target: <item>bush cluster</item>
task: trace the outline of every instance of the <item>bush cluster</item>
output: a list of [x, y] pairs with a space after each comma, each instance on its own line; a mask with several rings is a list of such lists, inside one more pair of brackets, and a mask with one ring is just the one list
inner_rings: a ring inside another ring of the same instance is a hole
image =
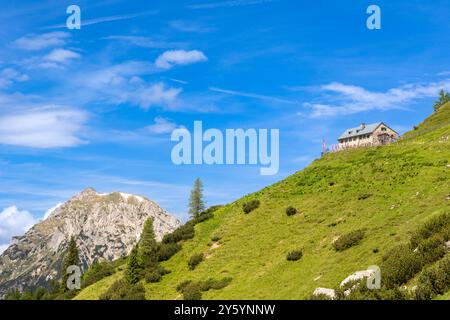
[[437, 295], [443, 294], [450, 290], [450, 256], [448, 255], [433, 266], [427, 269], [422, 272], [419, 277], [417, 287], [415, 293], [416, 299], [423, 300], [428, 300], [432, 298]]
[[104, 293], [100, 296], [100, 300], [145, 300], [145, 289], [143, 285], [139, 283], [135, 284], [131, 284], [124, 280], [120, 279], [113, 283], [111, 287]]
[[114, 268], [112, 262], [108, 262], [104, 261], [106, 262], [96, 262], [92, 264], [89, 268], [83, 275], [81, 281], [82, 287], [84, 288], [104, 278], [113, 274], [114, 272]]
[[244, 213], [248, 214], [249, 213], [254, 210], [258, 208], [260, 204], [260, 201], [258, 200], [252, 200], [243, 204], [243, 209]]
[[443, 258], [446, 252], [445, 242], [449, 239], [450, 214], [444, 214], [431, 219], [415, 232], [411, 238], [410, 243], [396, 246], [383, 257], [383, 261], [381, 269], [383, 270], [383, 282], [389, 288], [402, 285], [411, 279], [427, 265], [435, 262]]
[[145, 281], [148, 283], [155, 283], [161, 281], [162, 277], [165, 275], [170, 273], [170, 271], [159, 265], [155, 265], [155, 266], [146, 270], [145, 277]]
[[192, 255], [188, 262], [189, 269], [194, 270], [198, 265], [199, 264], [203, 261], [204, 257], [205, 256], [201, 253], [197, 254]]
[[181, 245], [178, 243], [160, 243], [158, 247], [157, 253], [159, 262], [168, 260], [179, 251], [181, 250]]
[[196, 282], [188, 280], [189, 281], [184, 281], [179, 284], [176, 289], [183, 294], [184, 300], [201, 300], [202, 296], [202, 292], [213, 290], [219, 290], [227, 286], [231, 282], [232, 278], [224, 278], [220, 280], [209, 279], [205, 281], [196, 281]]
[[286, 212], [287, 216], [292, 216], [296, 214], [297, 214], [297, 209], [291, 206], [290, 206], [286, 208]]
[[337, 251], [342, 251], [360, 243], [364, 236], [364, 231], [362, 230], [356, 230], [347, 234], [340, 236], [333, 244], [334, 249]]
[[211, 237], [211, 241], [216, 242], [220, 241], [221, 239], [221, 237], [217, 235], [215, 235]]
[[286, 259], [289, 261], [296, 261], [301, 259], [303, 255], [303, 252], [300, 250], [296, 250], [288, 253]]
[[194, 237], [195, 233], [194, 224], [192, 220], [181, 226], [171, 233], [164, 236], [162, 242], [165, 243], [176, 243], [181, 241], [184, 240], [192, 239]]

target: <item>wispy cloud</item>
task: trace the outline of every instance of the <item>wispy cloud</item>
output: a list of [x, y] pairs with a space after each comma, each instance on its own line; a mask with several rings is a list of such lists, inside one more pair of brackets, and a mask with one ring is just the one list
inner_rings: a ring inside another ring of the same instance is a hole
[[65, 32], [50, 32], [48, 33], [36, 35], [36, 34], [29, 35], [19, 38], [12, 43], [13, 47], [15, 47], [20, 49], [32, 51], [36, 51], [52, 47], [63, 46], [67, 41], [67, 40], [71, 35]]
[[99, 102], [99, 101], [117, 105], [128, 103], [147, 109], [153, 106], [166, 107], [173, 107], [182, 89], [170, 87], [161, 82], [148, 82], [141, 78], [141, 76], [156, 72], [154, 65], [151, 63], [139, 61], [128, 62], [94, 70], [87, 73], [80, 74], [74, 80], [80, 89], [78, 94], [79, 98], [84, 98], [87, 102], [94, 101]]
[[168, 88], [161, 82], [149, 86], [143, 87], [134, 93], [130, 94], [129, 99], [131, 101], [145, 109], [147, 109], [155, 105], [163, 105], [169, 106], [173, 105], [176, 100], [182, 89], [176, 88]]
[[160, 49], [181, 47], [187, 45], [183, 42], [174, 42], [162, 40], [157, 40], [149, 37], [139, 36], [117, 35], [113, 35], [111, 36], [103, 37], [102, 40], [111, 40], [124, 42], [135, 46], [147, 48], [160, 48]]
[[[158, 11], [148, 11], [146, 12], [136, 13], [120, 15], [115, 15], [111, 16], [94, 18], [90, 19], [81, 19], [81, 27], [86, 26], [93, 25], [101, 23], [112, 22], [116, 21], [127, 20], [143, 16], [158, 14]], [[44, 30], [49, 29], [54, 29], [67, 28], [66, 24], [56, 24], [58, 25], [53, 25], [40, 28]]]
[[268, 3], [272, 2], [272, 0], [233, 0], [229, 1], [223, 1], [206, 3], [189, 5], [188, 8], [193, 9], [212, 9], [222, 7], [234, 7], [245, 6], [261, 4]]
[[[57, 69], [62, 68], [70, 62], [77, 59], [81, 58], [80, 54], [74, 51], [60, 48], [53, 50], [42, 58], [41, 61], [36, 65], [40, 68], [55, 68]], [[34, 59], [30, 59], [29, 65], [34, 65], [33, 60], [39, 60], [36, 58]]]
[[73, 108], [57, 106], [50, 106], [31, 109], [0, 116], [0, 144], [36, 148], [45, 148], [72, 147], [80, 145], [84, 142], [79, 136], [81, 130], [88, 117], [86, 112]]
[[287, 104], [300, 104], [298, 101], [285, 99], [280, 98], [271, 96], [245, 92], [225, 89], [220, 88], [216, 87], [210, 87], [209, 90], [216, 92], [225, 94], [230, 95], [239, 96], [257, 99], [271, 101], [271, 102]]
[[0, 73], [0, 88], [5, 88], [10, 87], [13, 83], [18, 82], [24, 82], [29, 80], [29, 79], [28, 75], [22, 73], [12, 68], [4, 68]]
[[185, 50], [170, 50], [165, 52], [158, 57], [155, 62], [155, 66], [162, 69], [169, 69], [176, 65], [186, 65], [201, 62], [207, 61], [207, 58], [202, 51], [196, 50], [187, 51]]
[[[370, 91], [362, 87], [334, 82], [320, 87], [320, 91], [326, 96], [323, 103], [305, 103], [304, 106], [312, 110], [312, 117], [334, 116], [351, 114], [375, 110], [384, 110], [404, 108], [406, 104], [422, 98], [436, 97], [440, 89], [450, 90], [450, 78], [442, 81], [420, 84], [409, 84], [387, 90], [386, 92], [380, 92]], [[330, 99], [334, 103], [327, 103]]]
[[174, 130], [181, 127], [171, 120], [163, 117], [156, 117], [153, 124], [146, 127], [144, 129], [152, 133], [159, 134], [171, 133]]
[[77, 53], [73, 51], [64, 49], [54, 49], [54, 50], [45, 56], [44, 59], [45, 60], [52, 62], [60, 63], [64, 63], [71, 60], [81, 58], [80, 54]]
[[177, 83], [184, 84], [188, 84], [189, 82], [187, 81], [173, 78], [169, 78], [169, 80]]

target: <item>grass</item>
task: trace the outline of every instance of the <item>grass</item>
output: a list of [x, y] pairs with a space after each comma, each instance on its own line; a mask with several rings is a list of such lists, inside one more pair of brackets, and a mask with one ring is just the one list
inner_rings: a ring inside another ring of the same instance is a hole
[[[158, 283], [145, 284], [147, 299], [182, 299], [182, 295], [176, 289], [177, 285], [185, 280], [199, 281], [229, 277], [233, 279], [228, 286], [220, 290], [212, 290], [202, 293], [203, 299], [307, 299], [317, 287], [335, 287], [350, 274], [374, 264], [380, 264], [382, 255], [396, 244], [407, 241], [415, 229], [430, 217], [449, 211], [450, 201], [445, 199], [450, 189], [450, 140], [444, 140], [450, 133], [449, 125], [430, 131], [425, 129], [450, 121], [450, 103], [420, 125], [418, 130], [424, 130], [424, 134], [388, 146], [350, 150], [326, 155], [288, 178], [217, 210], [212, 218], [195, 226], [195, 238], [182, 242], [183, 249], [161, 265], [172, 271]], [[332, 245], [336, 239], [355, 230], [364, 230], [364, 238], [360, 243], [341, 252], [336, 252]], [[97, 299], [121, 274], [115, 274], [85, 289], [79, 294], [78, 299]], [[193, 253], [203, 253], [206, 259], [193, 270], [189, 270], [188, 262]], [[304, 257], [295, 263], [286, 260], [287, 253], [300, 246]], [[261, 205], [249, 214], [243, 214], [242, 205], [252, 200], [259, 200]], [[288, 217], [284, 210], [291, 205], [302, 213]], [[219, 246], [211, 246], [211, 239], [214, 235], [220, 237]]]

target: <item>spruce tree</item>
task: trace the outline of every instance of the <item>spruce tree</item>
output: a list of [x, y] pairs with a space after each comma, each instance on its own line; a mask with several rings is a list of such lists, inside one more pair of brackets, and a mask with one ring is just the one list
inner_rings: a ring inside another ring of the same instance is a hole
[[189, 202], [189, 213], [192, 218], [196, 218], [201, 213], [205, 210], [205, 204], [203, 198], [203, 185], [202, 181], [198, 178], [197, 178], [194, 183], [193, 189], [191, 191]]
[[442, 88], [439, 94], [439, 97], [437, 101], [435, 101], [434, 106], [434, 110], [436, 111], [443, 105], [448, 102], [450, 102], [450, 96], [449, 92], [445, 92]]
[[155, 239], [155, 233], [153, 227], [153, 222], [152, 218], [148, 218], [145, 223], [140, 239], [138, 247], [139, 253], [139, 257], [143, 267], [145, 268], [153, 266], [157, 264], [158, 260], [157, 254], [158, 250], [158, 245]]
[[139, 257], [139, 251], [137, 246], [135, 246], [132, 250], [128, 259], [127, 267], [125, 275], [125, 279], [128, 283], [132, 284], [136, 284], [140, 280], [142, 272], [142, 270]]
[[67, 285], [67, 281], [69, 276], [67, 272], [68, 267], [72, 265], [79, 265], [79, 255], [78, 250], [76, 244], [75, 238], [72, 236], [70, 240], [68, 249], [64, 260], [62, 273], [63, 275], [61, 286], [62, 291], [64, 292], [68, 291]]

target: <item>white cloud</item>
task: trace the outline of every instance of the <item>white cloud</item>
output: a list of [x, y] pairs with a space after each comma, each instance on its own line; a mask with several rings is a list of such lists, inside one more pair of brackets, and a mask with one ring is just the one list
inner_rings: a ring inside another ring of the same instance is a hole
[[271, 1], [273, 0], [231, 0], [229, 1], [217, 2], [198, 4], [189, 5], [188, 7], [192, 9], [210, 9], [222, 7], [236, 7], [243, 6], [254, 5], [273, 2]]
[[169, 119], [161, 117], [156, 117], [154, 120], [154, 124], [153, 124], [144, 128], [151, 133], [159, 134], [170, 133], [174, 130], [180, 127], [175, 123]]
[[450, 90], [450, 78], [443, 81], [421, 84], [409, 84], [387, 90], [386, 92], [378, 92], [370, 91], [358, 86], [344, 84], [336, 82], [321, 86], [320, 89], [323, 93], [329, 94], [322, 100], [333, 100], [341, 103], [327, 103], [326, 101], [322, 103], [304, 103], [305, 107], [312, 109], [311, 117], [333, 116], [350, 114], [375, 110], [386, 110], [403, 108], [408, 103], [425, 98], [436, 97], [440, 89]]
[[128, 99], [143, 108], [147, 109], [154, 105], [173, 106], [175, 102], [182, 89], [178, 88], [166, 88], [163, 83], [157, 83], [152, 85], [141, 88], [135, 92], [128, 95]]
[[59, 63], [65, 63], [74, 59], [79, 59], [81, 56], [77, 53], [73, 51], [59, 48], [55, 49], [45, 56], [44, 57], [43, 59], [50, 62]]
[[158, 57], [155, 62], [156, 67], [163, 69], [169, 69], [176, 65], [184, 65], [191, 64], [199, 62], [207, 61], [207, 57], [205, 56], [203, 52], [196, 50], [187, 51], [183, 50], [171, 50], [165, 52]]
[[73, 147], [82, 144], [84, 141], [78, 137], [88, 117], [86, 112], [72, 108], [56, 106], [51, 106], [13, 113], [0, 116], [0, 144], [26, 147], [39, 148]]
[[52, 47], [61, 46], [65, 44], [67, 40], [70, 36], [67, 32], [50, 32], [45, 34], [35, 35], [29, 35], [18, 39], [13, 42], [13, 46], [25, 50], [36, 51]]
[[27, 75], [20, 72], [12, 68], [4, 68], [0, 73], [0, 88], [5, 88], [10, 86], [15, 82], [24, 82], [29, 80], [29, 78]]
[[12, 237], [22, 235], [38, 221], [27, 211], [19, 211], [16, 206], [12, 206], [4, 209], [0, 214], [0, 255], [8, 247], [11, 242]]

